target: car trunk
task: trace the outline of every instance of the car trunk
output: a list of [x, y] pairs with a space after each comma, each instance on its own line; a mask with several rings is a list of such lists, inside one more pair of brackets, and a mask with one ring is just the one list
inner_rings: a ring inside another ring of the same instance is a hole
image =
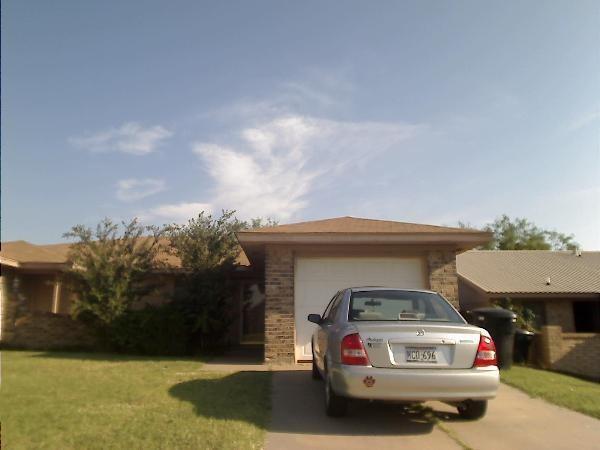
[[368, 356], [372, 366], [377, 367], [400, 368], [423, 368], [462, 369], [472, 367], [480, 340], [480, 330], [469, 325], [453, 324], [441, 324], [429, 322], [416, 322], [412, 323], [396, 322], [385, 323], [379, 322], [358, 322], [352, 322], [356, 327], [362, 339]]

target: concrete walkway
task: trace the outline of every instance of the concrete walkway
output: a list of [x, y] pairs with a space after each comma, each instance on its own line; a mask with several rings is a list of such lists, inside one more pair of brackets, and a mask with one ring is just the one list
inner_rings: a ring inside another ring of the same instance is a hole
[[345, 450], [372, 448], [377, 449], [456, 449], [465, 446], [475, 449], [600, 449], [600, 421], [529, 397], [520, 391], [502, 384], [497, 399], [490, 402], [487, 415], [481, 420], [473, 422], [461, 421], [455, 409], [442, 403], [432, 402], [425, 405], [435, 410], [433, 415], [416, 410], [407, 410], [395, 405], [371, 403], [352, 403], [347, 418], [333, 419], [325, 416], [323, 401], [323, 383], [311, 380], [310, 371], [280, 370], [273, 373], [272, 419], [266, 441], [266, 450], [321, 449], [339, 448]]

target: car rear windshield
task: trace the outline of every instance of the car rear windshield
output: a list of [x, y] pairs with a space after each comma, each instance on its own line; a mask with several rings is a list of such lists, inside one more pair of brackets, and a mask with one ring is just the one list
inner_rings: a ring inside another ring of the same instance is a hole
[[462, 318], [439, 294], [414, 291], [388, 290], [375, 290], [371, 291], [359, 291], [352, 293], [348, 316], [348, 321], [427, 321], [442, 322], [465, 323]]

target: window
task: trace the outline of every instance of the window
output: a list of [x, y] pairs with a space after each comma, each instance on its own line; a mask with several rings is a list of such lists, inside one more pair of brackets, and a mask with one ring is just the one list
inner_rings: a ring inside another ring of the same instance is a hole
[[337, 295], [333, 302], [327, 318], [328, 321], [332, 322], [334, 321], [337, 314], [340, 306], [342, 302], [344, 295], [344, 291], [340, 291]]
[[575, 301], [573, 304], [573, 310], [575, 325], [575, 332], [584, 332], [595, 333], [600, 332], [600, 302], [596, 301]]
[[340, 302], [343, 297], [343, 291], [340, 291], [334, 296], [329, 305], [325, 315], [324, 316], [324, 320], [328, 322], [332, 322], [338, 309]]
[[323, 313], [322, 318], [326, 318], [327, 317], [332, 306], [339, 292], [335, 294], [334, 295], [329, 302]]
[[374, 290], [372, 291], [359, 291], [352, 294], [348, 316], [349, 321], [428, 321], [441, 322], [464, 323], [462, 317], [441, 297], [434, 293], [411, 291], [389, 290]]

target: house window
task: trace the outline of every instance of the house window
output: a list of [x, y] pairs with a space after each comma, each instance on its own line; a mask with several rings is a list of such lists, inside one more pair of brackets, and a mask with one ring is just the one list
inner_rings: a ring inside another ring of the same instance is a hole
[[600, 301], [575, 301], [573, 304], [573, 312], [575, 324], [575, 332], [586, 332], [595, 333], [600, 332]]

